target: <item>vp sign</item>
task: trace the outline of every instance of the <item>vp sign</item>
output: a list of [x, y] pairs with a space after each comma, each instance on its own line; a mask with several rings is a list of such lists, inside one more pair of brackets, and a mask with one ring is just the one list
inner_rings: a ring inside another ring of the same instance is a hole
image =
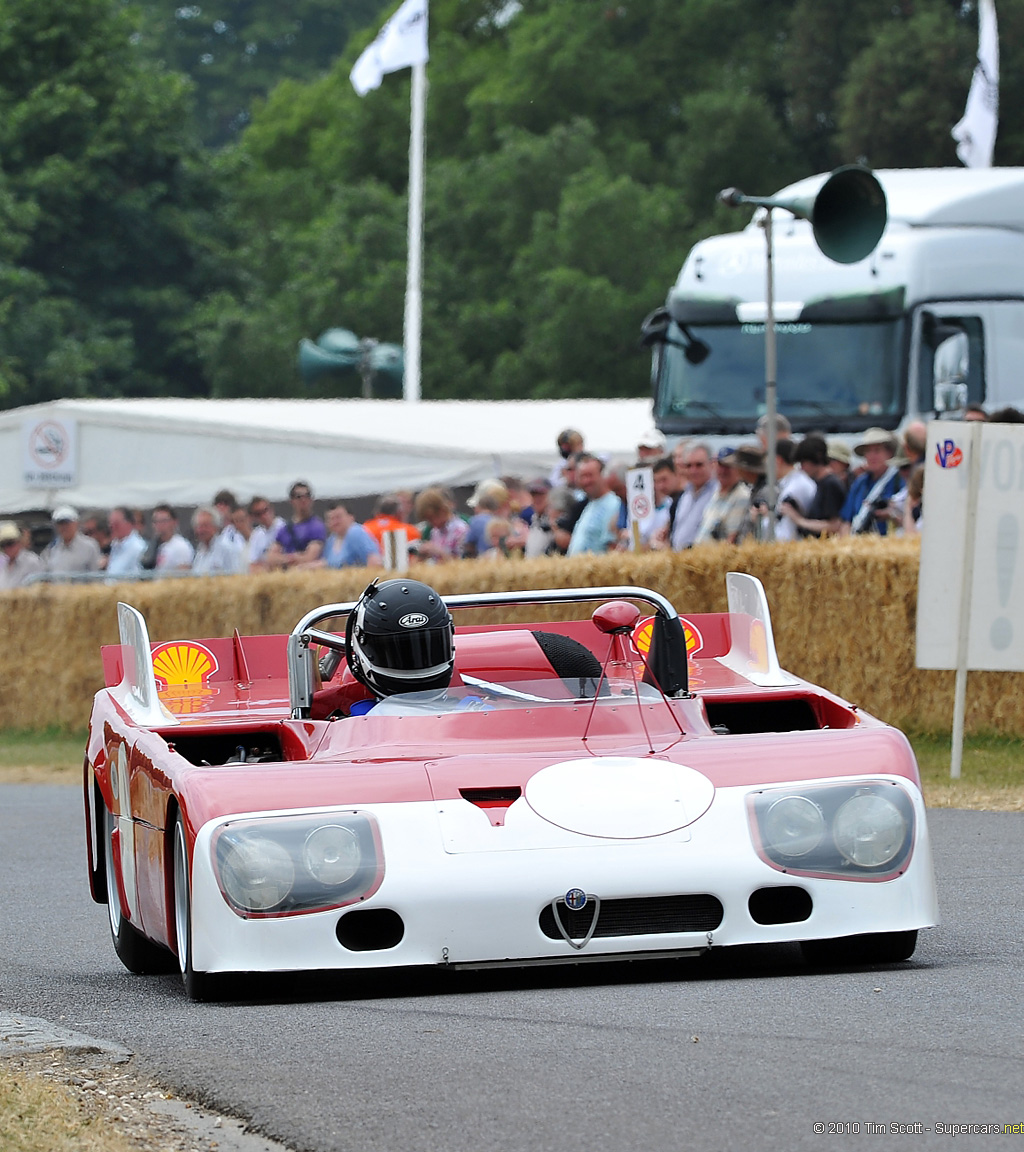
[[[1024, 425], [936, 422], [929, 425], [929, 452], [926, 460], [922, 541], [917, 620], [917, 667], [929, 669], [957, 669], [963, 662], [969, 670], [1024, 671], [1024, 555], [1021, 548], [1021, 514], [1024, 509]], [[959, 626], [962, 617], [967, 631], [961, 636]]]
[[954, 707], [952, 776], [959, 776], [959, 759], [962, 748], [964, 698], [967, 670], [1024, 671], [1024, 558], [1021, 543], [1021, 511], [1024, 507], [1024, 425], [939, 422], [929, 424], [917, 617], [916, 663], [919, 668], [957, 671]]

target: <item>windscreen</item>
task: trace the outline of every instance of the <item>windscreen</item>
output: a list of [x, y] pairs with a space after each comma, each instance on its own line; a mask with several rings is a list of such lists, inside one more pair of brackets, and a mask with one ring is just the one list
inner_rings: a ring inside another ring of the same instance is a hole
[[[859, 431], [873, 425], [896, 426], [904, 406], [902, 369], [905, 321], [901, 318], [856, 322], [777, 322], [777, 406], [797, 430]], [[687, 325], [690, 336], [707, 344], [710, 352], [700, 364], [690, 363], [677, 343], [659, 345], [655, 370], [656, 414], [659, 426], [667, 431], [748, 434], [765, 411], [765, 327], [763, 323], [734, 323], [730, 324]], [[682, 345], [687, 341], [675, 322], [670, 326], [669, 339]]]
[[[589, 705], [593, 703], [598, 680], [589, 678], [526, 680], [504, 684], [464, 675], [465, 683], [442, 691], [400, 693], [384, 698], [368, 713], [374, 717], [462, 713], [499, 710], [528, 710], [579, 704], [584, 701]], [[645, 704], [659, 703], [663, 698], [656, 688], [641, 682], [605, 680], [601, 685], [597, 701], [598, 707], [617, 706], [638, 701]]]

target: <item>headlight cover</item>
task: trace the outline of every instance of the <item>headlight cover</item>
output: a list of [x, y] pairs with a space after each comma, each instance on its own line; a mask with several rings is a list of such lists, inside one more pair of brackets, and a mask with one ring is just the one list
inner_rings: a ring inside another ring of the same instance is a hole
[[913, 802], [907, 792], [896, 783], [881, 780], [829, 785], [815, 785], [764, 789], [748, 795], [748, 811], [755, 850], [769, 865], [788, 873], [858, 880], [891, 879], [905, 870], [912, 852], [915, 827]]
[[367, 813], [350, 811], [317, 814], [230, 820], [215, 830], [211, 845], [212, 862], [219, 887], [230, 908], [243, 918], [277, 917], [325, 910], [353, 904], [374, 893], [383, 879], [384, 864], [377, 824]]

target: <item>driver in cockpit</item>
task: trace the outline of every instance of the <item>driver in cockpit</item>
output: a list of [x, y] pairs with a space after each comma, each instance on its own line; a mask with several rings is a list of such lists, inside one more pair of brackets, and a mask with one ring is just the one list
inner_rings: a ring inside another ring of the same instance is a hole
[[364, 715], [382, 698], [399, 693], [433, 691], [443, 694], [451, 682], [454, 665], [454, 625], [451, 615], [439, 594], [427, 584], [416, 580], [399, 578], [371, 584], [365, 591], [346, 622], [345, 655], [351, 673], [373, 696], [350, 705], [350, 715]]

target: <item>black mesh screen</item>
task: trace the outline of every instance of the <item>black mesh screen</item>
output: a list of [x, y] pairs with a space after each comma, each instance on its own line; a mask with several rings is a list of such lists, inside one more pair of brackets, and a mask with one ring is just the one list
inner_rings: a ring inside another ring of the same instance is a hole
[[601, 674], [601, 664], [591, 651], [579, 641], [561, 634], [534, 630], [532, 633], [552, 667], [558, 676], [568, 679], [581, 678], [591, 678], [596, 680]]

